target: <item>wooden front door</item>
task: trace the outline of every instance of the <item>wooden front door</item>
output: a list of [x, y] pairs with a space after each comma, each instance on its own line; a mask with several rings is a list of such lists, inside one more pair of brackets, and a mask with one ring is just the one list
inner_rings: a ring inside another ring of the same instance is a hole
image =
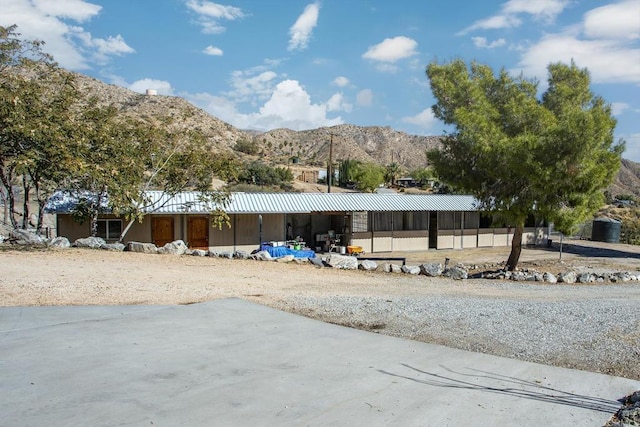
[[168, 243], [174, 241], [174, 221], [173, 217], [152, 217], [152, 241], [157, 247], [161, 247]]
[[189, 248], [196, 249], [202, 249], [209, 250], [209, 220], [207, 217], [189, 216], [187, 224], [187, 235]]

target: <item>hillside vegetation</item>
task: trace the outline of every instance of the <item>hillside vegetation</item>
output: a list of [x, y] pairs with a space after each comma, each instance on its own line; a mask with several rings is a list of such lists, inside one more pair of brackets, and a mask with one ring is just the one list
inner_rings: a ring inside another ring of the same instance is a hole
[[[427, 165], [425, 150], [439, 146], [439, 137], [410, 135], [387, 127], [370, 126], [366, 127], [347, 124], [302, 131], [286, 129], [276, 129], [265, 132], [238, 129], [198, 108], [179, 97], [155, 95], [151, 96], [143, 95], [115, 85], [110, 85], [84, 75], [75, 73], [78, 87], [89, 97], [96, 96], [106, 105], [114, 105], [124, 114], [154, 123], [160, 118], [168, 115], [176, 119], [170, 126], [175, 129], [197, 129], [215, 143], [215, 150], [233, 153], [242, 160], [261, 160], [272, 165], [288, 165], [295, 161], [298, 167], [325, 167], [329, 159], [330, 145], [333, 139], [333, 162], [350, 159], [386, 165], [393, 163], [399, 164], [405, 173]], [[640, 164], [623, 158], [620, 170], [615, 181], [606, 191], [612, 196], [629, 195], [640, 198]], [[247, 153], [233, 149], [238, 144], [252, 144], [255, 151]]]

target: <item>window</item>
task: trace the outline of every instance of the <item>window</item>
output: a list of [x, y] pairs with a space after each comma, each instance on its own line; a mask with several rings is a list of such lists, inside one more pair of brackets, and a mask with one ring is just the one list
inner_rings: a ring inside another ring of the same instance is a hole
[[97, 237], [100, 237], [106, 240], [114, 240], [118, 239], [122, 231], [122, 220], [118, 219], [98, 219], [97, 224]]
[[352, 232], [368, 232], [368, 214], [365, 210], [364, 212], [353, 212], [352, 217]]

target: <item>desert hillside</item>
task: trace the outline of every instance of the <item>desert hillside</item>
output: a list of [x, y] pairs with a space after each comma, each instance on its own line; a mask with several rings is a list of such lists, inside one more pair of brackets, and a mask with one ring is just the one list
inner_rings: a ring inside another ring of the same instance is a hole
[[[333, 161], [351, 159], [387, 165], [393, 162], [400, 164], [406, 171], [426, 166], [425, 150], [438, 147], [440, 137], [411, 135], [385, 127], [372, 126], [366, 127], [347, 124], [302, 131], [286, 129], [276, 129], [266, 132], [251, 131], [238, 129], [198, 108], [180, 97], [140, 94], [116, 85], [111, 85], [81, 74], [75, 73], [78, 88], [89, 97], [94, 96], [105, 104], [115, 105], [124, 114], [152, 121], [168, 116], [174, 119], [171, 126], [177, 129], [198, 129], [212, 140], [221, 151], [231, 151], [238, 141], [252, 141], [257, 145], [260, 159], [273, 164], [287, 164], [293, 158], [300, 167], [323, 167], [329, 159], [330, 146], [333, 141]], [[640, 163], [624, 159], [615, 181], [607, 190], [612, 195], [632, 195], [640, 199]], [[240, 158], [251, 158], [242, 153], [235, 152]]]

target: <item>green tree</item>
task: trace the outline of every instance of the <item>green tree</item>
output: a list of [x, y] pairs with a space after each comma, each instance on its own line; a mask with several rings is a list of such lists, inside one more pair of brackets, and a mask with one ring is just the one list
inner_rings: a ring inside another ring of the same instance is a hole
[[357, 170], [358, 166], [360, 162], [356, 160], [347, 159], [345, 160], [341, 160], [338, 165], [338, 185], [341, 187], [346, 187], [351, 184], [355, 181], [355, 174]]
[[[0, 143], [0, 179], [4, 201], [9, 208], [12, 227], [27, 228], [30, 215], [29, 203], [31, 190], [35, 190], [39, 208], [38, 212], [37, 231], [42, 227], [44, 207], [48, 198], [61, 184], [76, 166], [74, 141], [68, 138], [75, 127], [72, 108], [79, 98], [72, 75], [59, 68], [51, 57], [41, 52], [42, 42], [21, 40], [15, 26], [6, 28], [0, 26]], [[16, 208], [12, 186], [21, 181], [24, 203], [22, 209], [22, 224], [18, 223], [15, 216]]]
[[372, 192], [382, 184], [385, 182], [385, 169], [384, 167], [374, 163], [359, 163], [354, 174], [354, 178], [358, 190], [365, 192]]
[[541, 98], [537, 98], [537, 83], [521, 77], [512, 78], [504, 69], [496, 76], [490, 67], [473, 61], [468, 67], [461, 59], [442, 64], [433, 62], [425, 69], [437, 102], [433, 107], [434, 116], [456, 129], [442, 139], [442, 149], [428, 152], [428, 157], [439, 179], [459, 190], [473, 194], [484, 208], [496, 211], [515, 227], [511, 253], [507, 261], [507, 269], [514, 270], [519, 260], [525, 219], [532, 213], [553, 222], [558, 230], [567, 233], [573, 226], [593, 213], [602, 203], [602, 190], [611, 182], [618, 169], [624, 144], [612, 141], [616, 122], [607, 103], [591, 92], [589, 72], [576, 66], [557, 63], [548, 66], [548, 88]]
[[432, 168], [416, 168], [410, 172], [410, 176], [415, 180], [420, 183], [421, 186], [426, 186], [429, 181], [434, 179], [434, 174]]
[[401, 172], [401, 166], [397, 163], [393, 162], [393, 163], [387, 165], [385, 169], [385, 182], [389, 183], [393, 186], [395, 185], [396, 181], [400, 176]]

